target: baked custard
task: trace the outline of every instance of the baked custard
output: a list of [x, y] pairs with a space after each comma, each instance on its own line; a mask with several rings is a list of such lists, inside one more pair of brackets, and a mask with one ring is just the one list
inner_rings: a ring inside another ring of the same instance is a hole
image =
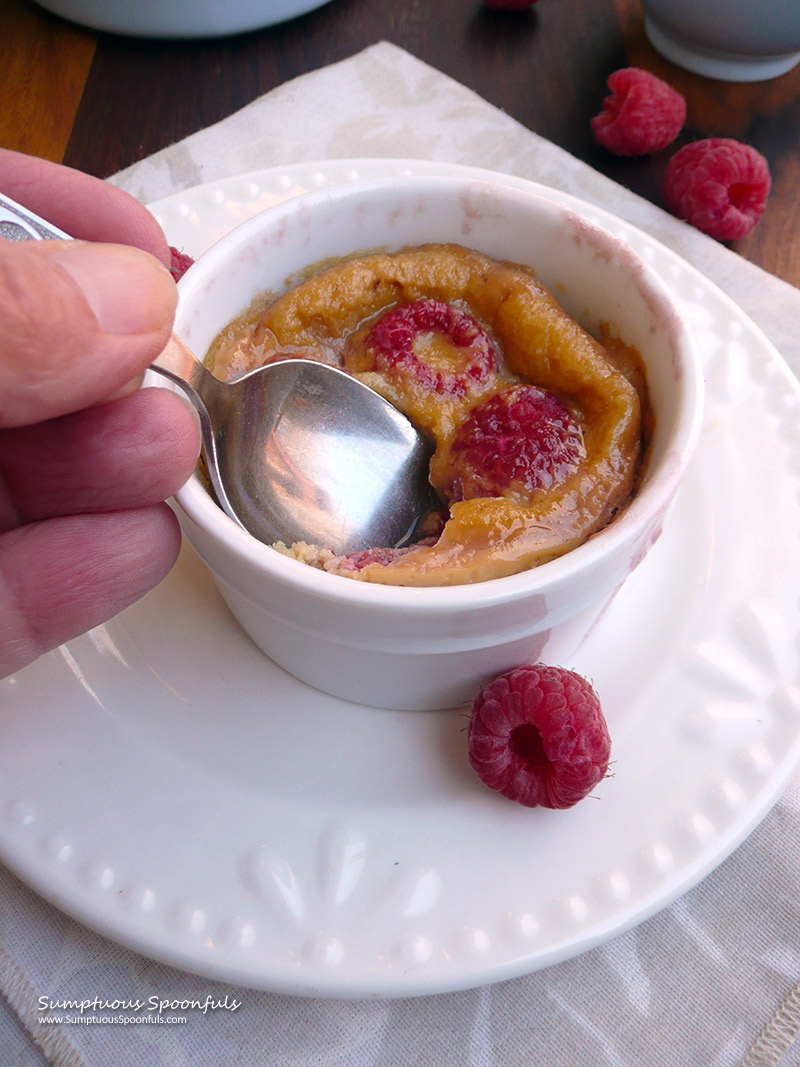
[[234, 322], [218, 336], [205, 362], [223, 380], [289, 355], [318, 359], [340, 367], [377, 391], [406, 415], [435, 445], [429, 479], [441, 503], [422, 525], [419, 542], [398, 549], [382, 546], [346, 556], [304, 542], [273, 547], [307, 563], [346, 577], [392, 585], [433, 586], [479, 582], [516, 573], [565, 554], [605, 526], [633, 495], [645, 448], [647, 414], [645, 377], [639, 354], [609, 335], [598, 341], [570, 318], [527, 267], [494, 260], [468, 248], [446, 243], [363, 255], [328, 266]]

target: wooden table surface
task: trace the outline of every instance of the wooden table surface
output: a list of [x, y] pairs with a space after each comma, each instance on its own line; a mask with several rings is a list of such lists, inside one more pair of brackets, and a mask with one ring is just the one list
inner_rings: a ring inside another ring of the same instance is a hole
[[[660, 205], [661, 178], [671, 152], [682, 143], [708, 136], [734, 137], [758, 147], [770, 164], [774, 183], [766, 213], [750, 235], [732, 246], [739, 254], [796, 286], [800, 284], [800, 143], [800, 67], [773, 81], [747, 84], [722, 83], [691, 74], [663, 59], [646, 40], [639, 0], [540, 0], [536, 7], [520, 13], [492, 12], [474, 0], [335, 0], [305, 16], [282, 25], [229, 38], [189, 41], [151, 41], [95, 32], [69, 24], [27, 0], [0, 0], [0, 144], [104, 177], [177, 140], [224, 117], [292, 77], [347, 57], [378, 40], [390, 41], [463, 83], [528, 127], [626, 187]], [[596, 145], [588, 122], [601, 108], [609, 73], [625, 65], [641, 66], [666, 79], [687, 97], [687, 123], [676, 145], [654, 156], [630, 160], [612, 156]]]

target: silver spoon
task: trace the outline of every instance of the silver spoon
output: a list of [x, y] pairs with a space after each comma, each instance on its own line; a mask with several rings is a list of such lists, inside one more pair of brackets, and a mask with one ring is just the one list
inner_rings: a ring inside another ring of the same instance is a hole
[[[344, 554], [373, 547], [400, 547], [411, 539], [432, 498], [426, 475], [432, 447], [403, 414], [367, 386], [335, 367], [305, 359], [287, 359], [255, 370], [227, 383], [215, 378], [174, 334], [150, 368], [178, 385], [199, 412], [206, 463], [221, 508], [251, 534], [266, 543], [308, 541]], [[13, 240], [70, 239], [67, 235], [0, 193], [0, 237]]]

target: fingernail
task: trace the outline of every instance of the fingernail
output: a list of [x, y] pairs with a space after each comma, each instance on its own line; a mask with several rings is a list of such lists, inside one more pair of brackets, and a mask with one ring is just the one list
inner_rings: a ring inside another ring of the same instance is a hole
[[177, 300], [177, 292], [168, 270], [156, 259], [143, 251], [129, 246], [75, 242], [54, 246], [51, 256], [77, 283], [103, 331], [110, 334], [125, 335], [148, 333], [166, 328], [171, 324]]

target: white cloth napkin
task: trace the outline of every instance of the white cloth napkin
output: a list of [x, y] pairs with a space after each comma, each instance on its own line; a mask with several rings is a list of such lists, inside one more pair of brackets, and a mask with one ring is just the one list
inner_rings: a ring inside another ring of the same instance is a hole
[[[800, 993], [800, 775], [774, 809], [735, 854], [691, 892], [641, 926], [578, 958], [515, 981], [466, 992], [394, 1001], [307, 1000], [236, 989], [170, 969], [112, 944], [65, 917], [0, 867], [0, 989], [16, 1014], [0, 1014], [0, 1062], [78, 1067], [239, 1064], [255, 1067], [511, 1067], [540, 1064], [550, 1067], [765, 1067], [797, 1063]], [[274, 165], [333, 158], [382, 157], [428, 159], [490, 168], [551, 185], [606, 208], [648, 232], [697, 267], [744, 309], [770, 338], [796, 373], [800, 373], [800, 292], [595, 172], [445, 76], [392, 45], [382, 42], [343, 62], [288, 82], [224, 121], [133, 166], [111, 180], [147, 202], [209, 180]], [[88, 998], [113, 991], [115, 997], [157, 994], [177, 999], [232, 998], [242, 1003], [237, 1011], [190, 1012], [187, 1026], [42, 1026], [36, 1021], [38, 996]]]

